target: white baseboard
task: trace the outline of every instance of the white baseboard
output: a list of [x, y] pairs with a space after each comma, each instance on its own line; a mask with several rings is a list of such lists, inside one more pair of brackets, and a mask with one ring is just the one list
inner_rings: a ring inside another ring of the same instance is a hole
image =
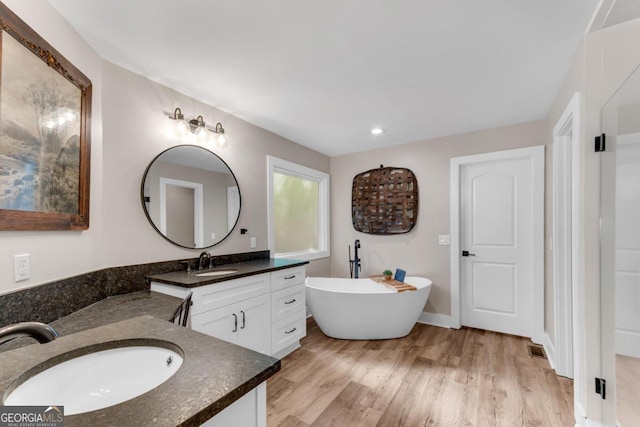
[[417, 322], [420, 323], [435, 326], [447, 328], [451, 328], [452, 321], [450, 315], [445, 315], [433, 313], [426, 312], [422, 312]]
[[603, 424], [584, 418], [582, 423], [577, 423], [576, 422], [575, 427], [605, 427]]
[[615, 343], [616, 353], [631, 357], [640, 358], [640, 333], [633, 331], [616, 330], [616, 334]]
[[605, 427], [605, 425], [599, 422], [594, 421], [587, 418], [584, 409], [580, 403], [576, 402], [574, 407], [576, 422], [575, 427]]
[[540, 343], [543, 347], [548, 359], [550, 365], [552, 369], [556, 370], [555, 355], [555, 347], [550, 338], [548, 334], [545, 332]]

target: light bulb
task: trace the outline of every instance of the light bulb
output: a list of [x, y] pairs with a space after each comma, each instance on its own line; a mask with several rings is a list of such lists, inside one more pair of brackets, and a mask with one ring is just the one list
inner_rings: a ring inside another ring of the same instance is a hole
[[185, 120], [181, 119], [176, 119], [175, 124], [175, 130], [176, 134], [180, 137], [184, 137], [188, 135], [190, 131], [190, 129], [189, 125]]
[[216, 136], [215, 141], [216, 146], [221, 148], [226, 146], [227, 145], [227, 141], [226, 137], [224, 133], [220, 133]]
[[205, 128], [203, 123], [203, 125], [202, 126], [198, 126], [194, 132], [196, 137], [199, 142], [205, 142], [207, 141], [209, 137], [207, 129]]
[[174, 112], [174, 116], [172, 118], [175, 122], [175, 132], [177, 136], [182, 137], [187, 136], [190, 132], [190, 128], [188, 123], [184, 120], [184, 116], [182, 113], [180, 108], [176, 108]]

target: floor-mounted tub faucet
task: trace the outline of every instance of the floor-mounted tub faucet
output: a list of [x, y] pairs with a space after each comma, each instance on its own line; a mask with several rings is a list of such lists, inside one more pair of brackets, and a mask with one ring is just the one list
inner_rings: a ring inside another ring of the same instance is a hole
[[58, 332], [52, 327], [46, 324], [38, 322], [23, 322], [6, 326], [0, 329], [0, 344], [16, 338], [25, 336], [33, 338], [42, 344], [49, 342], [59, 337]]
[[349, 245], [349, 250], [350, 272], [351, 278], [359, 278], [359, 273], [361, 270], [361, 261], [358, 254], [358, 250], [360, 247], [360, 243], [359, 239], [356, 239], [354, 244], [355, 254], [354, 258], [351, 260], [351, 249]]

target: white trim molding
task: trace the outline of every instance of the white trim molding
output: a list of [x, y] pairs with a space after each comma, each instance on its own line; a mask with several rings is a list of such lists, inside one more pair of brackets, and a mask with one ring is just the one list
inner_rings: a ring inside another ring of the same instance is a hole
[[551, 368], [557, 371], [556, 368], [556, 356], [555, 347], [549, 335], [545, 332], [543, 335], [542, 345], [544, 349], [546, 355]]
[[[268, 246], [273, 258], [291, 258], [301, 260], [311, 260], [330, 257], [330, 178], [329, 174], [272, 156], [267, 156], [267, 173], [268, 233]], [[318, 182], [318, 193], [319, 248], [315, 250], [311, 250], [285, 253], [276, 253], [275, 250], [274, 210], [273, 197], [274, 193], [273, 184], [273, 176], [274, 172], [278, 172], [282, 174]]]
[[451, 323], [452, 321], [451, 316], [447, 315], [440, 314], [427, 312], [422, 312], [417, 322], [418, 323], [430, 325], [440, 327], [447, 328], [451, 328]]
[[168, 185], [185, 188], [193, 189], [194, 193], [194, 243], [196, 248], [204, 247], [204, 191], [202, 183], [159, 177], [159, 184], [160, 224], [160, 231], [163, 235], [167, 235], [167, 221], [166, 206], [166, 189]]
[[576, 421], [575, 427], [605, 427], [605, 425], [599, 422], [594, 421], [587, 418], [583, 407], [577, 402], [574, 409], [574, 414]]
[[533, 232], [532, 237], [532, 282], [534, 286], [532, 301], [533, 307], [532, 314], [533, 318], [532, 333], [531, 339], [536, 343], [542, 343], [544, 334], [544, 176], [545, 146], [535, 146], [524, 148], [452, 158], [450, 162], [450, 218], [451, 236], [450, 259], [451, 295], [451, 328], [461, 328], [460, 273], [460, 174], [462, 166], [496, 160], [520, 158], [529, 158], [531, 162], [533, 210], [532, 221]]
[[574, 378], [574, 324], [576, 320], [576, 302], [574, 288], [579, 273], [578, 264], [578, 253], [580, 233], [578, 214], [580, 186], [579, 161], [578, 155], [582, 138], [581, 125], [582, 98], [580, 92], [575, 92], [553, 129], [553, 180], [552, 213], [553, 217], [552, 232], [552, 264], [554, 307], [554, 347], [556, 351], [556, 360], [555, 369], [558, 374], [570, 378]]

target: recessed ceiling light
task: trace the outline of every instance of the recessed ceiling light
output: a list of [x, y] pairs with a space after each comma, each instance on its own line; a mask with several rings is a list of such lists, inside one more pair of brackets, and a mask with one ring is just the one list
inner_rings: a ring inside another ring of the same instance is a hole
[[385, 131], [383, 129], [379, 128], [373, 128], [371, 131], [372, 134], [377, 135], [381, 134]]

